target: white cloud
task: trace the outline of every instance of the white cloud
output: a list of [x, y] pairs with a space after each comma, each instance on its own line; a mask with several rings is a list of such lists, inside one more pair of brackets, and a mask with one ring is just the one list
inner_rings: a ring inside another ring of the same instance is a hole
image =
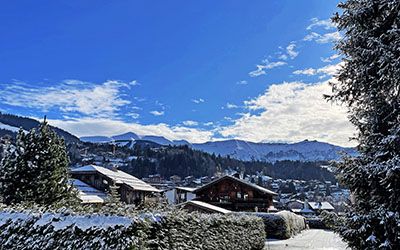
[[319, 34], [315, 32], [313, 32], [307, 35], [302, 39], [305, 41], [316, 41], [316, 42], [321, 44], [330, 43], [338, 41], [341, 37], [340, 33], [337, 31], [334, 32], [322, 34]]
[[307, 68], [309, 69], [297, 70], [292, 73], [297, 74], [311, 75], [315, 75], [317, 72], [317, 70], [312, 68]]
[[311, 32], [311, 33], [307, 35], [302, 39], [305, 41], [310, 41], [314, 40], [319, 37], [320, 37], [320, 34], [319, 34], [315, 32]]
[[286, 51], [288, 55], [291, 59], [293, 59], [297, 57], [299, 53], [298, 51], [295, 51], [296, 45], [294, 43], [290, 43], [286, 48]]
[[192, 103], [193, 102], [197, 104], [203, 103], [206, 101], [204, 99], [200, 98], [196, 99], [192, 99]]
[[155, 116], [163, 116], [164, 115], [164, 111], [160, 111], [155, 110], [151, 111], [149, 113]]
[[213, 132], [194, 128], [190, 128], [182, 126], [171, 126], [163, 123], [147, 125], [144, 125], [136, 123], [128, 123], [123, 121], [104, 118], [81, 118], [83, 119], [65, 120], [54, 120], [50, 119], [48, 120], [50, 124], [61, 128], [78, 136], [92, 136], [99, 135], [110, 136], [120, 134], [127, 132], [134, 132], [140, 135], [154, 135], [163, 136], [171, 140], [184, 139], [194, 143], [199, 143], [212, 140]]
[[334, 76], [343, 64], [343, 62], [339, 62], [341, 63], [327, 65], [323, 67], [317, 69], [311, 68], [301, 70], [297, 70], [293, 72], [295, 74], [300, 75], [298, 74], [309, 75], [315, 75], [319, 74], [324, 76]]
[[140, 114], [132, 112], [128, 113], [126, 113], [126, 115], [134, 119], [138, 119], [140, 116]]
[[334, 31], [336, 32], [328, 33], [324, 34], [320, 36], [320, 37], [315, 40], [318, 43], [322, 43], [320, 44], [334, 42], [340, 39], [341, 37], [340, 33], [338, 31]]
[[[235, 120], [233, 125], [220, 128], [219, 132], [226, 137], [232, 137], [245, 140], [254, 141], [281, 141], [296, 142], [306, 139], [323, 141], [346, 146], [352, 145], [347, 140], [355, 131], [348, 121], [345, 108], [329, 103], [323, 98], [323, 94], [327, 94], [331, 93], [331, 88], [327, 81], [313, 84], [307, 84], [299, 82], [294, 82], [271, 85], [264, 94], [245, 102], [245, 104], [250, 111], [242, 115], [239, 119]], [[257, 114], [252, 114], [251, 110], [259, 110], [262, 112]]]
[[246, 85], [249, 83], [245, 80], [240, 80], [242, 81], [239, 81], [235, 84], [242, 85]]
[[202, 124], [205, 126], [211, 126], [215, 124], [212, 122], [207, 122]]
[[321, 61], [323, 62], [327, 62], [327, 63], [331, 62], [336, 59], [340, 57], [340, 55], [338, 54], [332, 54], [334, 55], [325, 58], [321, 57]]
[[191, 120], [186, 120], [188, 121], [183, 121], [183, 125], [188, 126], [197, 126], [198, 124], [198, 122]]
[[0, 102], [13, 106], [24, 107], [39, 109], [46, 111], [52, 108], [55, 108], [64, 113], [77, 112], [83, 115], [95, 117], [106, 117], [115, 116], [116, 112], [123, 106], [132, 103], [122, 97], [121, 88], [128, 88], [129, 84], [123, 82], [112, 80], [107, 81], [101, 84], [90, 83], [77, 80], [66, 80], [59, 84], [51, 87], [34, 87], [34, 85], [18, 84], [20, 85], [12, 84], [8, 85], [2, 90], [0, 90]]
[[282, 61], [272, 62], [267, 61], [269, 60], [264, 60], [262, 65], [256, 65], [257, 69], [253, 71], [249, 72], [249, 76], [254, 77], [255, 77], [266, 74], [265, 68], [266, 69], [271, 69], [282, 66], [287, 64], [287, 63]]
[[321, 27], [327, 30], [336, 28], [335, 24], [329, 19], [320, 20], [317, 18], [312, 18], [311, 20], [311, 24], [305, 29], [310, 30], [316, 27]]
[[231, 109], [238, 108], [238, 106], [234, 104], [228, 103], [226, 104], [226, 108]]

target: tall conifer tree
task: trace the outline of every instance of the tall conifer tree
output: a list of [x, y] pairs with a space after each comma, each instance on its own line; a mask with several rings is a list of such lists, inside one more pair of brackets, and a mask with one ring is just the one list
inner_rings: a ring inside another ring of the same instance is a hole
[[44, 121], [37, 130], [33, 129], [26, 133], [21, 129], [17, 136], [15, 146], [9, 147], [4, 158], [0, 164], [0, 195], [2, 196], [3, 202], [7, 204], [25, 202], [31, 202], [44, 205], [51, 205], [59, 202], [76, 200], [76, 193], [68, 183], [68, 168], [69, 162], [65, 146], [64, 140], [49, 128], [48, 124]]
[[356, 138], [360, 155], [354, 158], [347, 158], [340, 166], [340, 178], [350, 189], [355, 198], [351, 209], [346, 216], [346, 223], [340, 230], [341, 234], [351, 247], [357, 249], [400, 249], [400, 59], [400, 0], [348, 0], [338, 6], [344, 11], [333, 18], [343, 36], [336, 47], [343, 56], [344, 65], [338, 75], [338, 82], [332, 84], [333, 92], [332, 100], [343, 102], [349, 107], [350, 120], [356, 127], [358, 132]]

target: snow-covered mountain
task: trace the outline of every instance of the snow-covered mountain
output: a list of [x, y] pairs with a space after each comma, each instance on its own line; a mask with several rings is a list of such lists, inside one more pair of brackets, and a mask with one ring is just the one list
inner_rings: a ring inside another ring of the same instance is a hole
[[0, 129], [2, 129], [14, 132], [18, 132], [19, 130], [19, 128], [17, 127], [8, 125], [0, 122]]
[[281, 160], [319, 161], [322, 160], [335, 160], [340, 159], [340, 153], [343, 152], [353, 155], [357, 152], [351, 148], [345, 148], [327, 143], [306, 140], [301, 142], [295, 143], [256, 143], [238, 140], [227, 140], [225, 141], [209, 142], [198, 144], [191, 144], [194, 149], [205, 151], [205, 152], [218, 154], [242, 160], [258, 160], [270, 162]]
[[195, 149], [223, 156], [230, 156], [230, 157], [242, 160], [258, 160], [272, 162], [283, 160], [315, 161], [330, 160], [335, 160], [340, 159], [341, 151], [353, 155], [357, 153], [353, 148], [345, 148], [327, 143], [306, 140], [298, 143], [257, 143], [239, 140], [230, 140], [191, 144], [191, 143], [185, 140], [176, 140], [172, 141], [160, 136], [139, 136], [136, 134], [131, 132], [120, 135], [109, 137], [93, 136], [95, 137], [82, 137], [81, 140], [88, 141], [96, 143], [101, 142], [105, 143], [118, 140], [121, 141], [126, 140], [129, 146], [133, 146], [136, 140], [150, 141], [162, 145], [187, 145]]

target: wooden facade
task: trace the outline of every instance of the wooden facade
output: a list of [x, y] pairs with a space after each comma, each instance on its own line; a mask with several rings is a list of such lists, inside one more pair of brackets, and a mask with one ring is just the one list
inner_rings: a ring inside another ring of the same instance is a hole
[[277, 194], [267, 189], [245, 181], [232, 176], [224, 176], [201, 187], [195, 190], [196, 200], [202, 201], [220, 207], [233, 211], [263, 211], [267, 212], [270, 207], [273, 207], [273, 196], [276, 196]]

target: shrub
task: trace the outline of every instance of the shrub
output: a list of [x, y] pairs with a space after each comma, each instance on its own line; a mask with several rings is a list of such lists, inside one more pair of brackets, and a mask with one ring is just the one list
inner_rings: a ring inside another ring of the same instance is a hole
[[263, 219], [267, 236], [271, 238], [283, 239], [287, 239], [295, 235], [300, 232], [306, 228], [305, 218], [288, 211], [282, 211], [277, 213], [246, 213], [254, 215]]
[[241, 249], [245, 250], [260, 249], [264, 247], [266, 235], [265, 234], [263, 222], [261, 219], [244, 215], [227, 215], [211, 214], [187, 213], [180, 211], [167, 214], [163, 219], [162, 227], [158, 232], [158, 243], [162, 248], [173, 249]]
[[125, 216], [98, 214], [78, 214], [67, 212], [62, 213], [48, 212], [43, 212], [35, 210], [21, 210], [2, 208], [0, 212], [0, 249], [26, 249], [29, 245], [29, 249], [164, 249], [233, 249], [254, 250], [263, 248], [265, 239], [264, 225], [261, 219], [243, 215], [230, 215], [187, 213], [182, 211], [164, 212], [160, 214], [146, 213], [133, 216]]

